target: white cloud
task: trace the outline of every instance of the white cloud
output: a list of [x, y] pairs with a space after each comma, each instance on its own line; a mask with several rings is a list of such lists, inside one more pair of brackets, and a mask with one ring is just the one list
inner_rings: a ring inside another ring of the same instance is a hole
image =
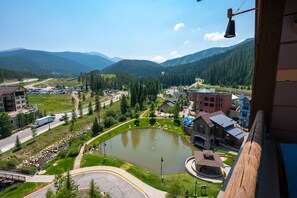
[[192, 29], [191, 32], [194, 32], [192, 33], [197, 32], [201, 29], [201, 28], [199, 27], [195, 29]]
[[171, 55], [175, 55], [179, 53], [177, 51], [173, 51], [169, 54]]
[[219, 32], [216, 32], [212, 33], [206, 33], [204, 36], [204, 40], [207, 40], [216, 41], [224, 39], [224, 32], [220, 33]]
[[172, 30], [177, 31], [182, 28], [185, 27], [184, 23], [177, 23], [174, 27], [174, 29]]
[[186, 45], [190, 43], [189, 39], [188, 41], [187, 39], [184, 43], [184, 45]]
[[166, 58], [162, 56], [157, 56], [153, 58], [152, 61], [160, 63], [166, 61]]

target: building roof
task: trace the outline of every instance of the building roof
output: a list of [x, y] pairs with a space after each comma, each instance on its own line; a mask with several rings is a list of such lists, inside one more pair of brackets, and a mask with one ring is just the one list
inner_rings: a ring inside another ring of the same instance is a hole
[[215, 93], [215, 91], [213, 90], [208, 89], [204, 88], [200, 89], [190, 89], [189, 92], [193, 92], [204, 93]]
[[240, 99], [239, 98], [239, 97], [235, 95], [232, 94], [232, 100]]
[[3, 94], [11, 94], [16, 91], [16, 90], [20, 88], [20, 86], [6, 86], [4, 87], [0, 87], [0, 93]]
[[228, 127], [232, 125], [237, 124], [235, 123], [237, 122], [223, 114], [219, 114], [221, 115], [217, 115], [209, 117], [210, 120], [223, 127], [224, 128]]
[[224, 168], [224, 165], [218, 153], [214, 153], [213, 151], [209, 150], [204, 150], [202, 151], [196, 151], [194, 152], [195, 162], [198, 165], [214, 167], [220, 167]]
[[213, 127], [214, 125], [212, 121], [211, 122], [210, 117], [212, 117], [218, 115], [223, 115], [225, 114], [221, 111], [215, 111], [217, 112], [209, 113], [203, 112], [199, 112], [198, 117], [193, 120], [193, 121], [201, 117], [206, 123], [209, 127]]
[[233, 126], [231, 126], [229, 127], [224, 129], [224, 131], [231, 135], [232, 136], [238, 139], [240, 139], [246, 136], [247, 134], [247, 133], [241, 130], [240, 129]]

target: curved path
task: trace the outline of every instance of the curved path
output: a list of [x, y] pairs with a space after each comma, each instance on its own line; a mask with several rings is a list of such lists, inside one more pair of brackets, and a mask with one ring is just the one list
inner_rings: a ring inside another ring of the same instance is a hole
[[[74, 170], [70, 172], [72, 177], [77, 184], [79, 184], [79, 188], [88, 188], [90, 182], [92, 178], [102, 191], [107, 192], [114, 198], [121, 197], [142, 198], [149, 197], [156, 198], [154, 197], [162, 198], [166, 198], [166, 192], [161, 191], [154, 188], [144, 183], [133, 176], [129, 173], [124, 170], [118, 168], [107, 166], [96, 166], [92, 167], [88, 167]], [[50, 188], [54, 190], [54, 184], [50, 182], [50, 184], [26, 196], [28, 198], [40, 198], [45, 197], [46, 192]], [[40, 179], [44, 176], [39, 176], [39, 183]], [[33, 177], [31, 182], [34, 182], [34, 177]], [[48, 177], [47, 175], [43, 177]]]

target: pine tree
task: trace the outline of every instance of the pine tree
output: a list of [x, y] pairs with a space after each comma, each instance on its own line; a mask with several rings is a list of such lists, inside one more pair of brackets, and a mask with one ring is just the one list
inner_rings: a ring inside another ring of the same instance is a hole
[[88, 114], [91, 115], [93, 114], [93, 109], [92, 104], [93, 103], [89, 102], [88, 110]]
[[73, 125], [75, 121], [76, 123], [76, 118], [77, 116], [75, 110], [73, 108], [72, 115], [72, 121]]
[[100, 127], [98, 123], [97, 119], [96, 117], [93, 123], [92, 130], [92, 136], [96, 136], [100, 131]]
[[21, 149], [21, 145], [18, 135], [16, 137], [15, 147], [17, 151], [18, 150]]
[[4, 138], [10, 136], [12, 132], [13, 126], [10, 120], [10, 118], [7, 113], [3, 112], [0, 112], [0, 138]]
[[153, 102], [152, 103], [150, 109], [150, 116], [153, 120], [154, 117], [156, 117], [155, 112], [155, 106]]
[[140, 107], [138, 103], [137, 102], [134, 108], [136, 114], [137, 113], [138, 113], [140, 109]]
[[124, 95], [122, 95], [121, 102], [121, 111], [122, 115], [126, 114], [126, 113], [128, 109], [128, 103], [126, 99], [126, 96]]
[[89, 198], [99, 198], [101, 197], [100, 192], [100, 190], [98, 186], [96, 186], [96, 185], [93, 179], [92, 179], [89, 186], [88, 197]]
[[66, 112], [64, 115], [65, 124], [67, 125], [68, 123], [69, 118]]
[[113, 104], [113, 100], [111, 98], [110, 103], [110, 108]]
[[87, 100], [86, 99], [85, 95], [83, 93], [83, 101]]
[[100, 103], [99, 96], [97, 93], [95, 100], [95, 111], [98, 112], [100, 111], [101, 104]]
[[79, 101], [79, 110], [80, 116], [82, 119], [83, 115], [83, 106], [81, 101]]

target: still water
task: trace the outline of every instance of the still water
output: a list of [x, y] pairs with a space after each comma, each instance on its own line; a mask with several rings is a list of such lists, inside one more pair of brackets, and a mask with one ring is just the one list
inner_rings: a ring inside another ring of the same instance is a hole
[[[181, 172], [185, 170], [184, 163], [186, 159], [192, 155], [196, 148], [190, 144], [187, 140], [181, 137], [176, 134], [161, 130], [157, 129], [137, 129], [122, 133], [106, 141], [105, 151], [106, 155], [115, 157], [126, 161], [141, 167], [155, 173], [160, 174], [161, 166], [161, 155], [163, 158], [163, 174], [168, 174], [177, 173]], [[97, 151], [94, 152], [103, 154], [104, 150], [104, 144], [100, 144]]]

